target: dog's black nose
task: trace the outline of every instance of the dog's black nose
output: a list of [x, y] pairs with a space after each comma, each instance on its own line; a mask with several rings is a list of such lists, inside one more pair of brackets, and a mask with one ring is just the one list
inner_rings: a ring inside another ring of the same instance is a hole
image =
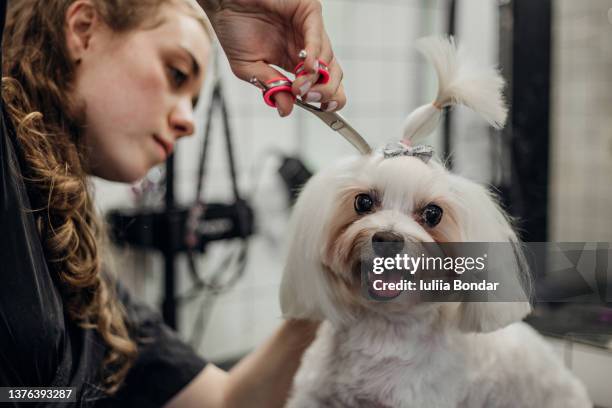
[[376, 255], [386, 257], [393, 256], [403, 250], [404, 244], [404, 238], [400, 235], [394, 232], [390, 231], [380, 231], [375, 233], [372, 237], [372, 246], [374, 251]]

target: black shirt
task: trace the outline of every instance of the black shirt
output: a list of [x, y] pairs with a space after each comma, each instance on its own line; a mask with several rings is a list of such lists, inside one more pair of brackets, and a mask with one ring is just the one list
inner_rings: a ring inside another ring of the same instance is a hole
[[[112, 398], [106, 397], [101, 389], [101, 365], [107, 346], [95, 330], [82, 329], [72, 322], [65, 313], [60, 293], [51, 277], [33, 218], [25, 209], [31, 208], [27, 190], [20, 176], [25, 163], [9, 119], [0, 99], [0, 209], [0, 386], [20, 387], [25, 386], [76, 387], [78, 403], [65, 404], [71, 407], [151, 407], [162, 406], [184, 387], [205, 367], [206, 363], [195, 351], [179, 339], [178, 335], [164, 324], [159, 313], [146, 305], [136, 302], [121, 285], [117, 286], [118, 297], [127, 311], [127, 323], [134, 338], [149, 338], [147, 342], [139, 341], [139, 352], [135, 363], [130, 370], [120, 391]], [[0, 44], [5, 20], [6, 2], [0, 0]], [[46, 402], [45, 406], [63, 406], [59, 404], [53, 405]]]

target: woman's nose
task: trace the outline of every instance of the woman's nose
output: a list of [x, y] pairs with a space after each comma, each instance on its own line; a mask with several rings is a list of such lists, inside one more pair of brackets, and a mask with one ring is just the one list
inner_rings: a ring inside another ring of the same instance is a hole
[[194, 120], [193, 109], [191, 102], [188, 98], [182, 98], [171, 112], [169, 119], [169, 124], [172, 132], [176, 139], [193, 134], [194, 130]]

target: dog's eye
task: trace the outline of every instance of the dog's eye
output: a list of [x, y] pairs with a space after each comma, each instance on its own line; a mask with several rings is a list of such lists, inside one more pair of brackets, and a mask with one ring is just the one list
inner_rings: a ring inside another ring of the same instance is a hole
[[358, 194], [355, 198], [354, 205], [355, 211], [360, 214], [370, 212], [374, 204], [374, 201], [370, 195], [364, 193]]
[[434, 227], [439, 224], [442, 218], [443, 212], [442, 208], [435, 204], [428, 204], [424, 209], [421, 214], [421, 218], [426, 225], [430, 227]]

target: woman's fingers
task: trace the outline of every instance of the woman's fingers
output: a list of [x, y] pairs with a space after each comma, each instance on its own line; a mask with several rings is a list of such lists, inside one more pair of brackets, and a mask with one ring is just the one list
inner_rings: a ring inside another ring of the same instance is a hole
[[[330, 81], [326, 84], [313, 85], [308, 93], [301, 98], [305, 101], [312, 103], [321, 103], [321, 108], [328, 111], [336, 111], [342, 109], [346, 103], [346, 97], [342, 83], [343, 74], [342, 70], [335, 59], [329, 64]], [[257, 79], [260, 83], [266, 85], [269, 81], [285, 78], [285, 76], [275, 69], [264, 62], [256, 62], [238, 66], [234, 73], [239, 77], [250, 82], [253, 77]], [[280, 116], [284, 117], [292, 113], [295, 97], [288, 89], [287, 91], [277, 92], [271, 97]]]
[[[322, 18], [319, 14], [320, 27], [315, 34], [313, 33], [310, 40], [305, 38], [306, 44], [305, 48], [306, 56], [304, 67], [309, 74], [296, 78], [291, 91], [297, 96], [304, 96], [318, 80], [320, 76], [318, 72], [320, 59], [327, 64], [333, 60], [334, 56], [331, 44], [323, 26]], [[318, 44], [318, 53], [315, 46], [311, 47], [315, 51], [310, 51], [308, 45], [308, 41], [312, 41], [313, 44]]]
[[[291, 71], [297, 63], [304, 62], [304, 73], [292, 81], [283, 92], [275, 92], [273, 102], [281, 116], [287, 116], [292, 112], [295, 97], [308, 97], [309, 101], [321, 103], [330, 110], [337, 110], [346, 103], [344, 92], [340, 86], [342, 79], [342, 70], [334, 56], [330, 41], [324, 27], [321, 4], [320, 0], [228, 0], [219, 3], [218, 7], [207, 10], [218, 38], [228, 58], [233, 72], [242, 80], [249, 81], [254, 77], [263, 83], [284, 76], [270, 65]], [[319, 60], [329, 64], [330, 81], [326, 84], [316, 84], [319, 77]], [[299, 47], [303, 47], [304, 53], [300, 56]]]
[[306, 15], [303, 22], [303, 27], [304, 49], [306, 53], [304, 60], [305, 69], [312, 74], [317, 71], [318, 58], [322, 58], [321, 54], [322, 50], [322, 42], [323, 38], [321, 34], [324, 32], [324, 26], [321, 5], [318, 1], [312, 1], [312, 4], [307, 8]]
[[342, 82], [343, 76], [343, 72], [336, 59], [333, 58], [329, 66], [330, 81], [326, 84], [319, 84], [313, 85], [308, 93], [305, 94], [302, 99], [308, 102], [328, 103], [335, 99], [339, 107], [341, 103], [343, 107], [345, 101], [344, 92], [339, 92]]
[[[259, 60], [259, 62], [249, 63], [232, 68], [235, 75], [244, 80], [250, 82], [255, 77], [260, 83], [265, 84], [272, 80], [286, 78], [284, 75], [264, 62]], [[276, 92], [272, 98], [278, 112], [281, 117], [284, 117], [288, 115], [292, 112], [294, 103], [294, 97], [289, 90], [287, 92]]]
[[346, 102], [346, 97], [342, 83], [336, 93], [332, 96], [328, 102], [322, 104], [321, 107], [324, 111], [331, 112], [336, 111], [341, 109], [345, 106]]

